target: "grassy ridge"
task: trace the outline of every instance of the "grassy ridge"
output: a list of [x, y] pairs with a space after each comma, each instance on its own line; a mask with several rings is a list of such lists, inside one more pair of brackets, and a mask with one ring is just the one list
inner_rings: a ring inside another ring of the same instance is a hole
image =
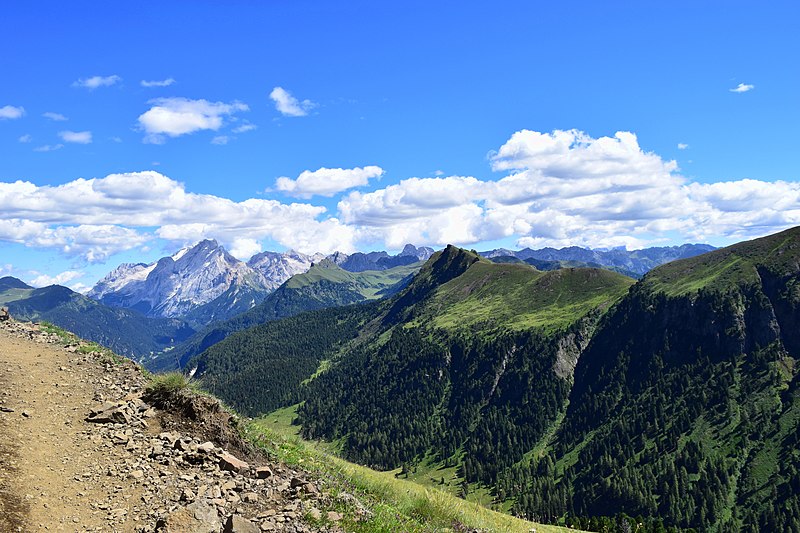
[[375, 270], [369, 271], [354, 272], [346, 271], [330, 261], [326, 260], [312, 266], [308, 272], [294, 276], [285, 283], [286, 289], [300, 289], [311, 286], [325, 280], [338, 284], [342, 284], [362, 295], [364, 299], [373, 299], [379, 297], [382, 291], [389, 289], [403, 279], [416, 273], [422, 265], [421, 261], [380, 271]]
[[699, 256], [670, 263], [655, 269], [643, 277], [643, 286], [654, 292], [660, 292], [673, 297], [696, 293], [702, 289], [718, 292], [725, 292], [740, 286], [756, 284], [760, 281], [759, 269], [767, 269], [775, 275], [781, 277], [798, 270], [798, 256], [800, 252], [800, 226], [777, 234], [727, 247]]
[[468, 328], [474, 332], [478, 325], [480, 329], [503, 328], [509, 330], [521, 330], [537, 328], [553, 331], [568, 326], [592, 310], [609, 305], [618, 300], [635, 281], [631, 278], [602, 269], [564, 269], [546, 272], [540, 272], [526, 265], [514, 264], [497, 264], [481, 261], [475, 263], [462, 275], [442, 285], [428, 306], [434, 325], [449, 330]]

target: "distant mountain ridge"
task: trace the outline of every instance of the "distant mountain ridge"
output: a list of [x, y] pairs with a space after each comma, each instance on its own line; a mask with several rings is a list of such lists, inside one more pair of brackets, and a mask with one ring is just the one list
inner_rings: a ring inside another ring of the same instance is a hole
[[141, 360], [156, 352], [171, 348], [188, 338], [195, 331], [183, 321], [175, 319], [148, 318], [133, 310], [110, 307], [62, 286], [56, 285], [40, 288], [34, 288], [13, 277], [0, 278], [0, 305], [7, 306], [12, 317], [18, 320], [39, 322], [46, 321], [74, 332], [84, 338], [101, 344], [136, 360]]
[[[266, 283], [261, 273], [233, 257], [214, 240], [204, 240], [192, 247], [183, 249], [150, 265], [136, 264], [123, 264], [104, 278], [89, 292], [88, 296], [113, 307], [134, 309], [147, 316], [164, 318], [183, 317], [192, 314], [195, 321], [201, 324], [214, 319], [226, 318], [252, 307], [267, 294]], [[201, 311], [204, 306], [208, 307], [205, 313]], [[214, 302], [221, 298], [223, 302]]]
[[557, 249], [548, 247], [536, 250], [528, 248], [516, 251], [501, 248], [478, 253], [482, 256], [493, 260], [512, 257], [528, 263], [542, 270], [549, 270], [563, 266], [583, 266], [608, 268], [637, 278], [642, 276], [657, 266], [673, 261], [692, 257], [712, 251], [717, 248], [706, 244], [684, 244], [679, 246], [663, 247], [654, 247], [628, 251], [623, 249], [595, 250], [573, 246]]
[[261, 324], [313, 310], [344, 306], [390, 296], [405, 287], [422, 265], [421, 261], [381, 271], [348, 272], [332, 261], [326, 258], [313, 265], [307, 272], [293, 276], [255, 307], [230, 319], [212, 324], [200, 330], [171, 352], [145, 363], [150, 369], [157, 370], [183, 367], [190, 358], [208, 349], [233, 333]]
[[315, 264], [326, 258], [349, 272], [379, 271], [412, 264], [428, 258], [434, 252], [431, 248], [406, 245], [400, 254], [392, 256], [385, 252], [357, 253], [350, 255], [339, 252], [326, 256], [320, 253], [308, 255], [291, 250], [282, 253], [267, 251], [255, 255], [246, 263], [233, 257], [216, 240], [204, 240], [150, 264], [138, 263], [123, 263], [103, 278], [86, 295], [112, 307], [133, 309], [149, 317], [187, 319], [190, 323], [200, 326], [233, 317], [254, 307], [294, 275], [305, 273]]

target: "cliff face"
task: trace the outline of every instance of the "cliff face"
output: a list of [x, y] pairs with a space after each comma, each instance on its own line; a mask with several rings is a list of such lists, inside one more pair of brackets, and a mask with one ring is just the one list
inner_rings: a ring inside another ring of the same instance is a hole
[[800, 475], [800, 455], [796, 452], [800, 423], [800, 381], [798, 371], [800, 350], [800, 233], [797, 229], [664, 266], [650, 273], [604, 318], [577, 365], [568, 409], [550, 459], [564, 473], [557, 485], [569, 494], [561, 510], [584, 516], [623, 513], [664, 517], [664, 522], [682, 527], [723, 530], [787, 530], [800, 525]]

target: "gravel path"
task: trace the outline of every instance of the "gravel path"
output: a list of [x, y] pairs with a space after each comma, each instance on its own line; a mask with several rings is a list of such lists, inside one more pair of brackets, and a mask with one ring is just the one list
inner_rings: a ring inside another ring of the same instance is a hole
[[[291, 533], [318, 531], [339, 532], [342, 516], [335, 511], [328, 481], [314, 478], [307, 472], [269, 461], [233, 429], [230, 415], [216, 400], [200, 395], [181, 396], [185, 402], [162, 412], [141, 399], [146, 380], [140, 368], [130, 361], [95, 351], [80, 340], [68, 341], [37, 326], [13, 321], [0, 322], [0, 532], [30, 531], [171, 533], [284, 531]], [[337, 498], [344, 498], [362, 514], [361, 507], [353, 496], [343, 492]]]
[[[108, 494], [115, 494], [119, 507], [128, 507], [139, 496], [140, 488], [117, 478], [93, 479], [88, 473], [123, 460], [119, 449], [106, 446], [92, 425], [85, 421], [86, 415], [105, 393], [126, 393], [117, 385], [110, 385], [101, 362], [53, 343], [54, 337], [38, 331], [26, 324], [6, 322], [0, 331], [0, 531], [108, 531], [107, 512], [92, 507], [92, 503], [104, 501]], [[126, 531], [134, 529], [117, 523], [113, 530]]]

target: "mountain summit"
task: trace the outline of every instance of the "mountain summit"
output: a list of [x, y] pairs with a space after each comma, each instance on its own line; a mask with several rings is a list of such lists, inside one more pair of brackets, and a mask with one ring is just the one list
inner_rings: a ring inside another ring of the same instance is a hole
[[[202, 323], [221, 316], [244, 311], [262, 300], [268, 291], [264, 288], [266, 283], [262, 274], [232, 256], [214, 240], [204, 240], [191, 247], [182, 249], [173, 255], [165, 257], [150, 265], [136, 264], [123, 264], [100, 281], [87, 295], [113, 307], [132, 308], [150, 317], [187, 317], [192, 314], [196, 322]], [[200, 308], [210, 305], [209, 312], [203, 313]], [[214, 301], [222, 297], [225, 303]]]

